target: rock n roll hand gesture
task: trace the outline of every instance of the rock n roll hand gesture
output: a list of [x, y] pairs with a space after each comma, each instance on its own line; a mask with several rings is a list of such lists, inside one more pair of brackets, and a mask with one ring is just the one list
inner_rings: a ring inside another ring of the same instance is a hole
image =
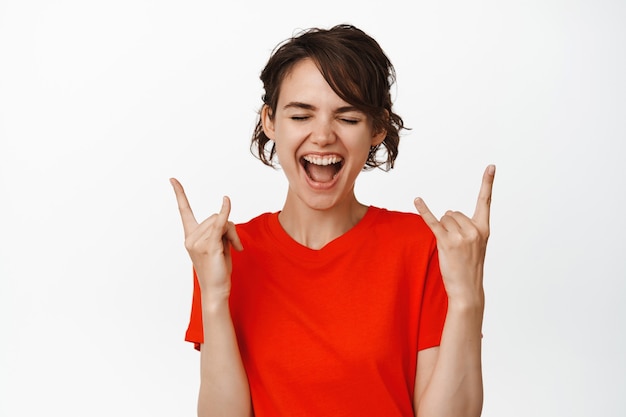
[[491, 196], [495, 173], [495, 165], [489, 165], [484, 172], [475, 211], [471, 219], [459, 211], [447, 211], [438, 221], [421, 198], [416, 198], [414, 203], [416, 208], [436, 237], [441, 271], [448, 296], [450, 301], [484, 305], [483, 276], [483, 268], [488, 237], [490, 232], [489, 223]]
[[172, 178], [170, 181], [174, 189], [184, 230], [185, 245], [197, 274], [200, 287], [203, 297], [219, 298], [228, 297], [230, 293], [230, 277], [232, 269], [230, 250], [231, 245], [237, 250], [243, 250], [242, 245], [236, 231], [234, 223], [228, 220], [231, 208], [229, 198], [224, 196], [222, 206], [219, 213], [210, 216], [199, 224], [196, 220], [182, 186], [176, 179]]

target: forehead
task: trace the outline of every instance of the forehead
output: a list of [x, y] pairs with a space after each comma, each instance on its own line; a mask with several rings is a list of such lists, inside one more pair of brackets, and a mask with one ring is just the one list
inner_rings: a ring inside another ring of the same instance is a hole
[[296, 101], [314, 104], [331, 103], [344, 106], [348, 104], [338, 96], [325, 79], [314, 61], [308, 57], [295, 63], [282, 80], [279, 92], [278, 102], [280, 107], [286, 102]]

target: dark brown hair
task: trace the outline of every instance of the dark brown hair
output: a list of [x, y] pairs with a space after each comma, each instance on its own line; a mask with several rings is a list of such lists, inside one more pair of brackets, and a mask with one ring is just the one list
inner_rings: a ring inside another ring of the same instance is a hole
[[[392, 111], [390, 88], [395, 81], [395, 71], [390, 61], [376, 41], [361, 30], [351, 25], [338, 25], [329, 29], [311, 28], [279, 44], [272, 54], [260, 76], [264, 88], [263, 103], [269, 107], [270, 118], [275, 114], [282, 81], [296, 63], [308, 57], [315, 62], [324, 78], [333, 90], [342, 99], [372, 118], [374, 131], [379, 132], [385, 130], [386, 136], [382, 143], [371, 148], [364, 169], [380, 167], [385, 170], [392, 169], [398, 153], [399, 137], [400, 130], [405, 129], [402, 118]], [[252, 138], [251, 150], [265, 165], [273, 166], [272, 160], [275, 153], [275, 144], [264, 134], [260, 116]], [[384, 147], [383, 154], [384, 158], [379, 159], [380, 146]]]

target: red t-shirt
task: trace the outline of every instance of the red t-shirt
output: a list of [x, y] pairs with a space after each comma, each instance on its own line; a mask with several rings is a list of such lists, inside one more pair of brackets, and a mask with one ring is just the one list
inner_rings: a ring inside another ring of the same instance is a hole
[[[434, 236], [420, 216], [371, 207], [357, 225], [319, 250], [310, 249], [294, 241], [279, 224], [278, 213], [266, 213], [244, 224], [237, 225], [237, 231], [244, 248], [242, 252], [233, 251], [233, 265], [230, 307], [241, 355], [249, 381], [255, 417], [340, 416], [413, 416], [413, 394], [418, 350], [439, 345], [447, 308], [447, 299], [440, 272]], [[203, 341], [200, 291], [195, 277], [194, 293], [191, 318], [185, 339], [198, 345]]]

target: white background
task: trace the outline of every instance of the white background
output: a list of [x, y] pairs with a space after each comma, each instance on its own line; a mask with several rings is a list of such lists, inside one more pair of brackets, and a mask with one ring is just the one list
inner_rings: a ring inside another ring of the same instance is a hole
[[606, 0], [460, 1], [223, 1], [12, 1], [0, 1], [0, 416], [191, 416], [195, 414], [199, 355], [183, 340], [191, 298], [191, 266], [183, 246], [182, 229], [168, 178], [175, 175], [185, 185], [197, 215], [203, 218], [218, 209], [224, 193], [233, 199], [232, 221], [244, 221], [261, 212], [280, 210], [287, 187], [281, 172], [265, 167], [247, 151], [261, 95], [259, 73], [275, 45], [301, 28], [351, 22], [377, 38], [397, 68], [396, 109], [412, 129], [403, 136], [396, 170], [364, 173], [358, 183], [358, 197], [365, 203], [413, 212], [412, 199], [420, 194], [439, 216], [448, 208], [472, 212], [484, 166], [497, 163], [486, 277], [487, 304], [484, 331], [485, 416], [623, 416], [626, 412], [626, 322], [625, 170], [626, 110], [626, 3]]

